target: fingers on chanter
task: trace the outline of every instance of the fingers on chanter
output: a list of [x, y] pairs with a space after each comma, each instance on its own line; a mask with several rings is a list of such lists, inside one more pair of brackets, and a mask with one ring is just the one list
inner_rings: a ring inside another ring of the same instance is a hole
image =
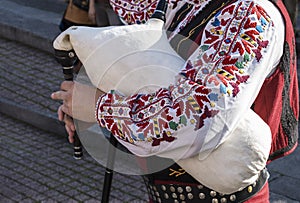
[[61, 84], [60, 89], [66, 91], [72, 89], [72, 88], [74, 84], [74, 82], [72, 81], [63, 81]]

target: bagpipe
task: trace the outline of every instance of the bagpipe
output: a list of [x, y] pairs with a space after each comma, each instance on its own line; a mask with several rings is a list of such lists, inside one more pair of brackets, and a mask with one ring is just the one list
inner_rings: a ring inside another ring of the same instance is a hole
[[[151, 93], [161, 87], [166, 87], [175, 82], [175, 78], [186, 63], [174, 50], [169, 43], [166, 31], [164, 29], [165, 12], [167, 5], [165, 0], [160, 0], [156, 10], [147, 23], [138, 25], [113, 26], [97, 28], [74, 26], [61, 33], [55, 40], [53, 44], [57, 58], [65, 59], [62, 55], [69, 56], [75, 54], [82, 63], [91, 82], [95, 87], [105, 92], [112, 90], [117, 90], [125, 95], [131, 95], [135, 93]], [[174, 159], [179, 165], [197, 180], [204, 185], [221, 193], [228, 194], [238, 191], [253, 183], [258, 177], [265, 166], [269, 154], [271, 139], [269, 127], [265, 124], [259, 116], [249, 109], [245, 118], [234, 131], [233, 135], [241, 135], [239, 136], [228, 136], [224, 142], [218, 145], [206, 155], [198, 154], [193, 157], [179, 160]], [[114, 156], [115, 150], [110, 148], [109, 156], [105, 178], [102, 201], [108, 202], [113, 169]], [[254, 125], [258, 127], [250, 132], [246, 126]], [[115, 145], [117, 141], [112, 134], [109, 141]]]

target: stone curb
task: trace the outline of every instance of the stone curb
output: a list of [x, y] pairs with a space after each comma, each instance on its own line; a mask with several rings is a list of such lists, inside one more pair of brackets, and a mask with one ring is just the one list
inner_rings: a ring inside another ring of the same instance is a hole
[[43, 112], [39, 112], [34, 109], [29, 109], [22, 106], [11, 101], [4, 99], [0, 98], [0, 112], [16, 119], [22, 121], [40, 129], [56, 134], [60, 136], [66, 136], [66, 132], [63, 125], [57, 118], [53, 117], [53, 115], [47, 114]]
[[7, 0], [2, 0], [0, 7], [0, 36], [11, 40], [19, 42], [49, 53], [53, 53], [52, 41], [60, 32], [58, 26], [61, 18], [61, 14], [56, 13], [26, 6], [21, 5]]
[[[42, 10], [28, 6], [26, 6], [13, 2], [15, 1], [2, 0], [0, 7], [0, 36], [4, 38], [24, 44], [53, 55], [53, 48], [52, 44], [53, 40], [60, 32], [58, 26], [61, 14], [48, 11]], [[63, 124], [55, 117], [49, 113], [38, 111], [32, 108], [26, 108], [12, 101], [0, 98], [0, 112], [29, 124], [43, 130], [63, 136], [67, 136]]]
[[43, 37], [35, 34], [31, 32], [20, 29], [17, 27], [12, 26], [1, 23], [0, 24], [0, 36], [6, 38], [10, 40], [19, 42], [26, 45], [30, 46], [49, 53], [53, 53], [52, 40]]

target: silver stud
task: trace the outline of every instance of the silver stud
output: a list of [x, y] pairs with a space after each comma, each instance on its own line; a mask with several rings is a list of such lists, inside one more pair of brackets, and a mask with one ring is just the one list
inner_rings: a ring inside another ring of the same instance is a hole
[[172, 196], [175, 200], [177, 198], [177, 194], [176, 193], [172, 193]]
[[73, 58], [75, 55], [75, 53], [73, 52], [69, 52], [68, 54], [70, 58]]
[[164, 197], [165, 199], [169, 199], [169, 195], [166, 193], [164, 193]]
[[155, 192], [155, 194], [158, 198], [160, 196], [159, 193], [160, 192]]
[[161, 185], [161, 189], [164, 191], [166, 191], [166, 186], [165, 185]]
[[205, 194], [203, 193], [199, 193], [199, 199], [205, 199]]
[[212, 199], [212, 203], [218, 203], [218, 199], [214, 198]]
[[193, 199], [193, 194], [192, 193], [188, 193], [187, 195], [188, 199], [191, 199], [189, 200]]
[[202, 185], [197, 185], [198, 190], [199, 189], [203, 189], [205, 187]]
[[175, 192], [175, 187], [174, 186], [170, 186], [170, 190], [171, 192]]
[[161, 203], [162, 202], [160, 198], [157, 199], [158, 203]]
[[157, 190], [156, 186], [153, 186], [153, 190], [156, 191], [157, 191]]
[[182, 194], [179, 195], [180, 200], [185, 200], [185, 196]]
[[175, 203], [179, 203], [179, 201], [175, 199], [174, 202]]
[[234, 195], [230, 195], [230, 199], [229, 197], [230, 201], [235, 201], [236, 200], [236, 196]]
[[210, 191], [210, 193], [211, 197], [215, 197], [216, 196], [216, 192], [214, 191]]
[[191, 192], [192, 190], [193, 189], [189, 186], [186, 186], [186, 190], [187, 192]]
[[177, 190], [180, 194], [181, 193], [183, 192], [183, 188], [182, 187], [178, 187]]
[[227, 199], [225, 198], [221, 198], [220, 202], [221, 200], [221, 203], [227, 203]]

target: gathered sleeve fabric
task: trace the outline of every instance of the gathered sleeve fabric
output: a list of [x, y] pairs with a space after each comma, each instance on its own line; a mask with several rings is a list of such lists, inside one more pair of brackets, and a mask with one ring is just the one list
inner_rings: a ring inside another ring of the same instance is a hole
[[282, 31], [284, 26], [279, 13], [275, 8], [269, 9], [269, 4], [259, 4], [255, 1], [237, 1], [236, 3], [226, 6], [210, 20], [203, 31], [200, 45], [190, 57], [176, 79], [175, 83], [166, 88], [162, 88], [151, 94], [137, 94], [126, 97], [114, 90], [101, 96], [98, 101], [96, 109], [96, 115], [99, 125], [106, 128], [127, 148], [133, 153], [140, 156], [158, 155], [170, 158], [184, 158], [192, 156], [198, 153], [208, 153], [226, 140], [227, 136], [233, 133], [235, 129], [250, 109], [265, 79], [271, 73], [278, 62], [282, 53], [283, 41]]

